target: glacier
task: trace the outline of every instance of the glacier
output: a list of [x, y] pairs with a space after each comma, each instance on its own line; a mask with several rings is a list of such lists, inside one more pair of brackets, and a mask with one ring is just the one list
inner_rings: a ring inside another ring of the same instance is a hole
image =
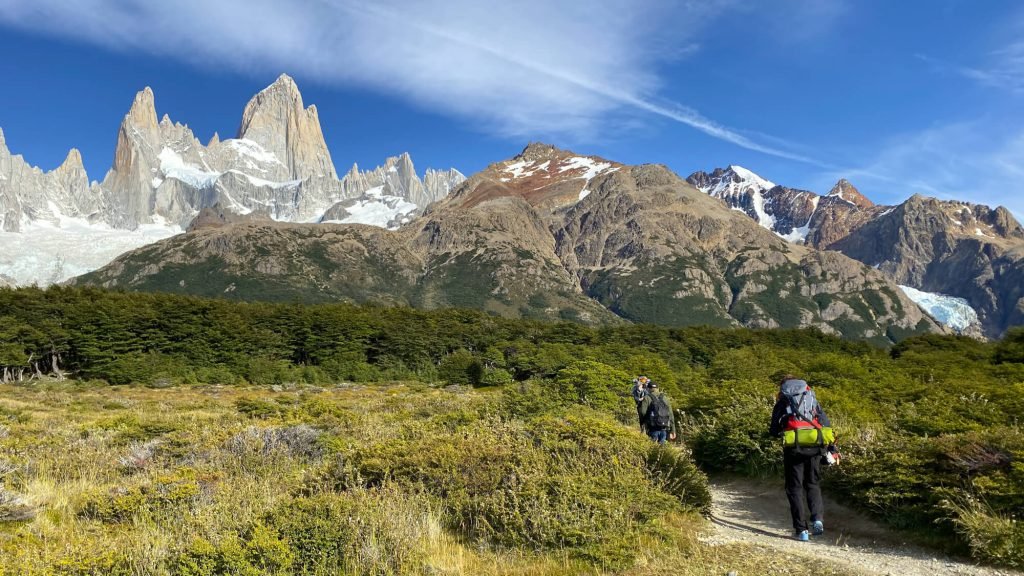
[[963, 333], [980, 324], [978, 314], [966, 299], [947, 295], [926, 292], [907, 286], [899, 286], [906, 295], [938, 321], [959, 333]]
[[59, 224], [40, 220], [28, 222], [20, 233], [0, 231], [0, 245], [4, 248], [0, 255], [0, 272], [19, 286], [32, 285], [44, 286], [59, 283], [102, 267], [123, 253], [184, 232], [180, 227], [161, 223], [143, 225], [134, 230], [115, 229], [103, 224], [93, 224], [83, 219], [60, 216]]

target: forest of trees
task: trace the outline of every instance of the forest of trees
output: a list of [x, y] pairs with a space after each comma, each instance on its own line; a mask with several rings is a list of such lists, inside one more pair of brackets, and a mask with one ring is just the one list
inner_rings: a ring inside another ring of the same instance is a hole
[[384, 379], [446, 380], [464, 384], [497, 384], [553, 375], [573, 358], [633, 355], [634, 348], [661, 354], [677, 363], [706, 365], [718, 351], [761, 343], [771, 343], [811, 350], [861, 354], [878, 352], [867, 344], [845, 341], [813, 331], [756, 331], [698, 327], [678, 329], [649, 326], [595, 328], [567, 322], [557, 323], [505, 319], [470, 310], [425, 311], [370, 306], [243, 303], [162, 294], [111, 292], [97, 288], [58, 288], [0, 290], [0, 364], [5, 382], [49, 375], [104, 380], [111, 384], [179, 382], [275, 384], [284, 382], [373, 381]]

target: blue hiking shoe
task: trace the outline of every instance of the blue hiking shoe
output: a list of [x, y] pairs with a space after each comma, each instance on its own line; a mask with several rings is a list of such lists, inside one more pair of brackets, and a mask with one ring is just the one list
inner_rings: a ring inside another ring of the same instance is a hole
[[802, 542], [807, 542], [810, 540], [808, 531], [804, 530], [796, 534], [796, 539]]
[[812, 535], [818, 536], [824, 534], [824, 526], [822, 520], [817, 520], [813, 522], [812, 529]]

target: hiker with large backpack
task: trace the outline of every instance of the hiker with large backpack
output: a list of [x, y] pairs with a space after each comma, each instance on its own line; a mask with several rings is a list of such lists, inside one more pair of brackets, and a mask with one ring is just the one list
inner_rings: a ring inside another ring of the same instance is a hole
[[[783, 453], [786, 493], [789, 501], [793, 525], [797, 539], [803, 541], [809, 541], [809, 529], [816, 536], [824, 533], [823, 505], [820, 485], [822, 460], [834, 447], [835, 438], [830, 421], [807, 382], [788, 375], [782, 379], [769, 430], [770, 435], [783, 438]], [[805, 513], [809, 506], [810, 526], [807, 521]]]
[[661, 444], [676, 438], [677, 429], [671, 404], [668, 398], [655, 382], [648, 381], [644, 395], [638, 409], [639, 413], [644, 415], [641, 420], [642, 426], [649, 437]]

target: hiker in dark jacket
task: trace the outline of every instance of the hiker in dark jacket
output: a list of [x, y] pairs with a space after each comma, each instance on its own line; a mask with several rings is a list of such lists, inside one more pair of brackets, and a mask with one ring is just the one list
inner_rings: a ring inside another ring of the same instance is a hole
[[648, 382], [644, 396], [638, 408], [638, 413], [643, 415], [641, 419], [642, 426], [649, 437], [661, 444], [669, 440], [675, 440], [677, 433], [677, 429], [674, 415], [669, 398], [663, 393], [655, 382]]
[[645, 376], [639, 376], [633, 380], [633, 386], [631, 390], [631, 395], [636, 404], [638, 416], [639, 425], [642, 432], [646, 433], [646, 428], [644, 420], [644, 413], [641, 407], [647, 391], [647, 386], [651, 381]]
[[830, 420], [806, 382], [788, 374], [780, 384], [780, 390], [773, 411], [769, 432], [773, 436], [783, 438], [783, 449], [786, 493], [790, 506], [793, 525], [798, 540], [809, 541], [808, 525], [805, 514], [806, 508], [810, 509], [810, 529], [816, 536], [824, 533], [822, 496], [820, 488], [821, 462], [828, 446], [834, 444], [835, 439]]

